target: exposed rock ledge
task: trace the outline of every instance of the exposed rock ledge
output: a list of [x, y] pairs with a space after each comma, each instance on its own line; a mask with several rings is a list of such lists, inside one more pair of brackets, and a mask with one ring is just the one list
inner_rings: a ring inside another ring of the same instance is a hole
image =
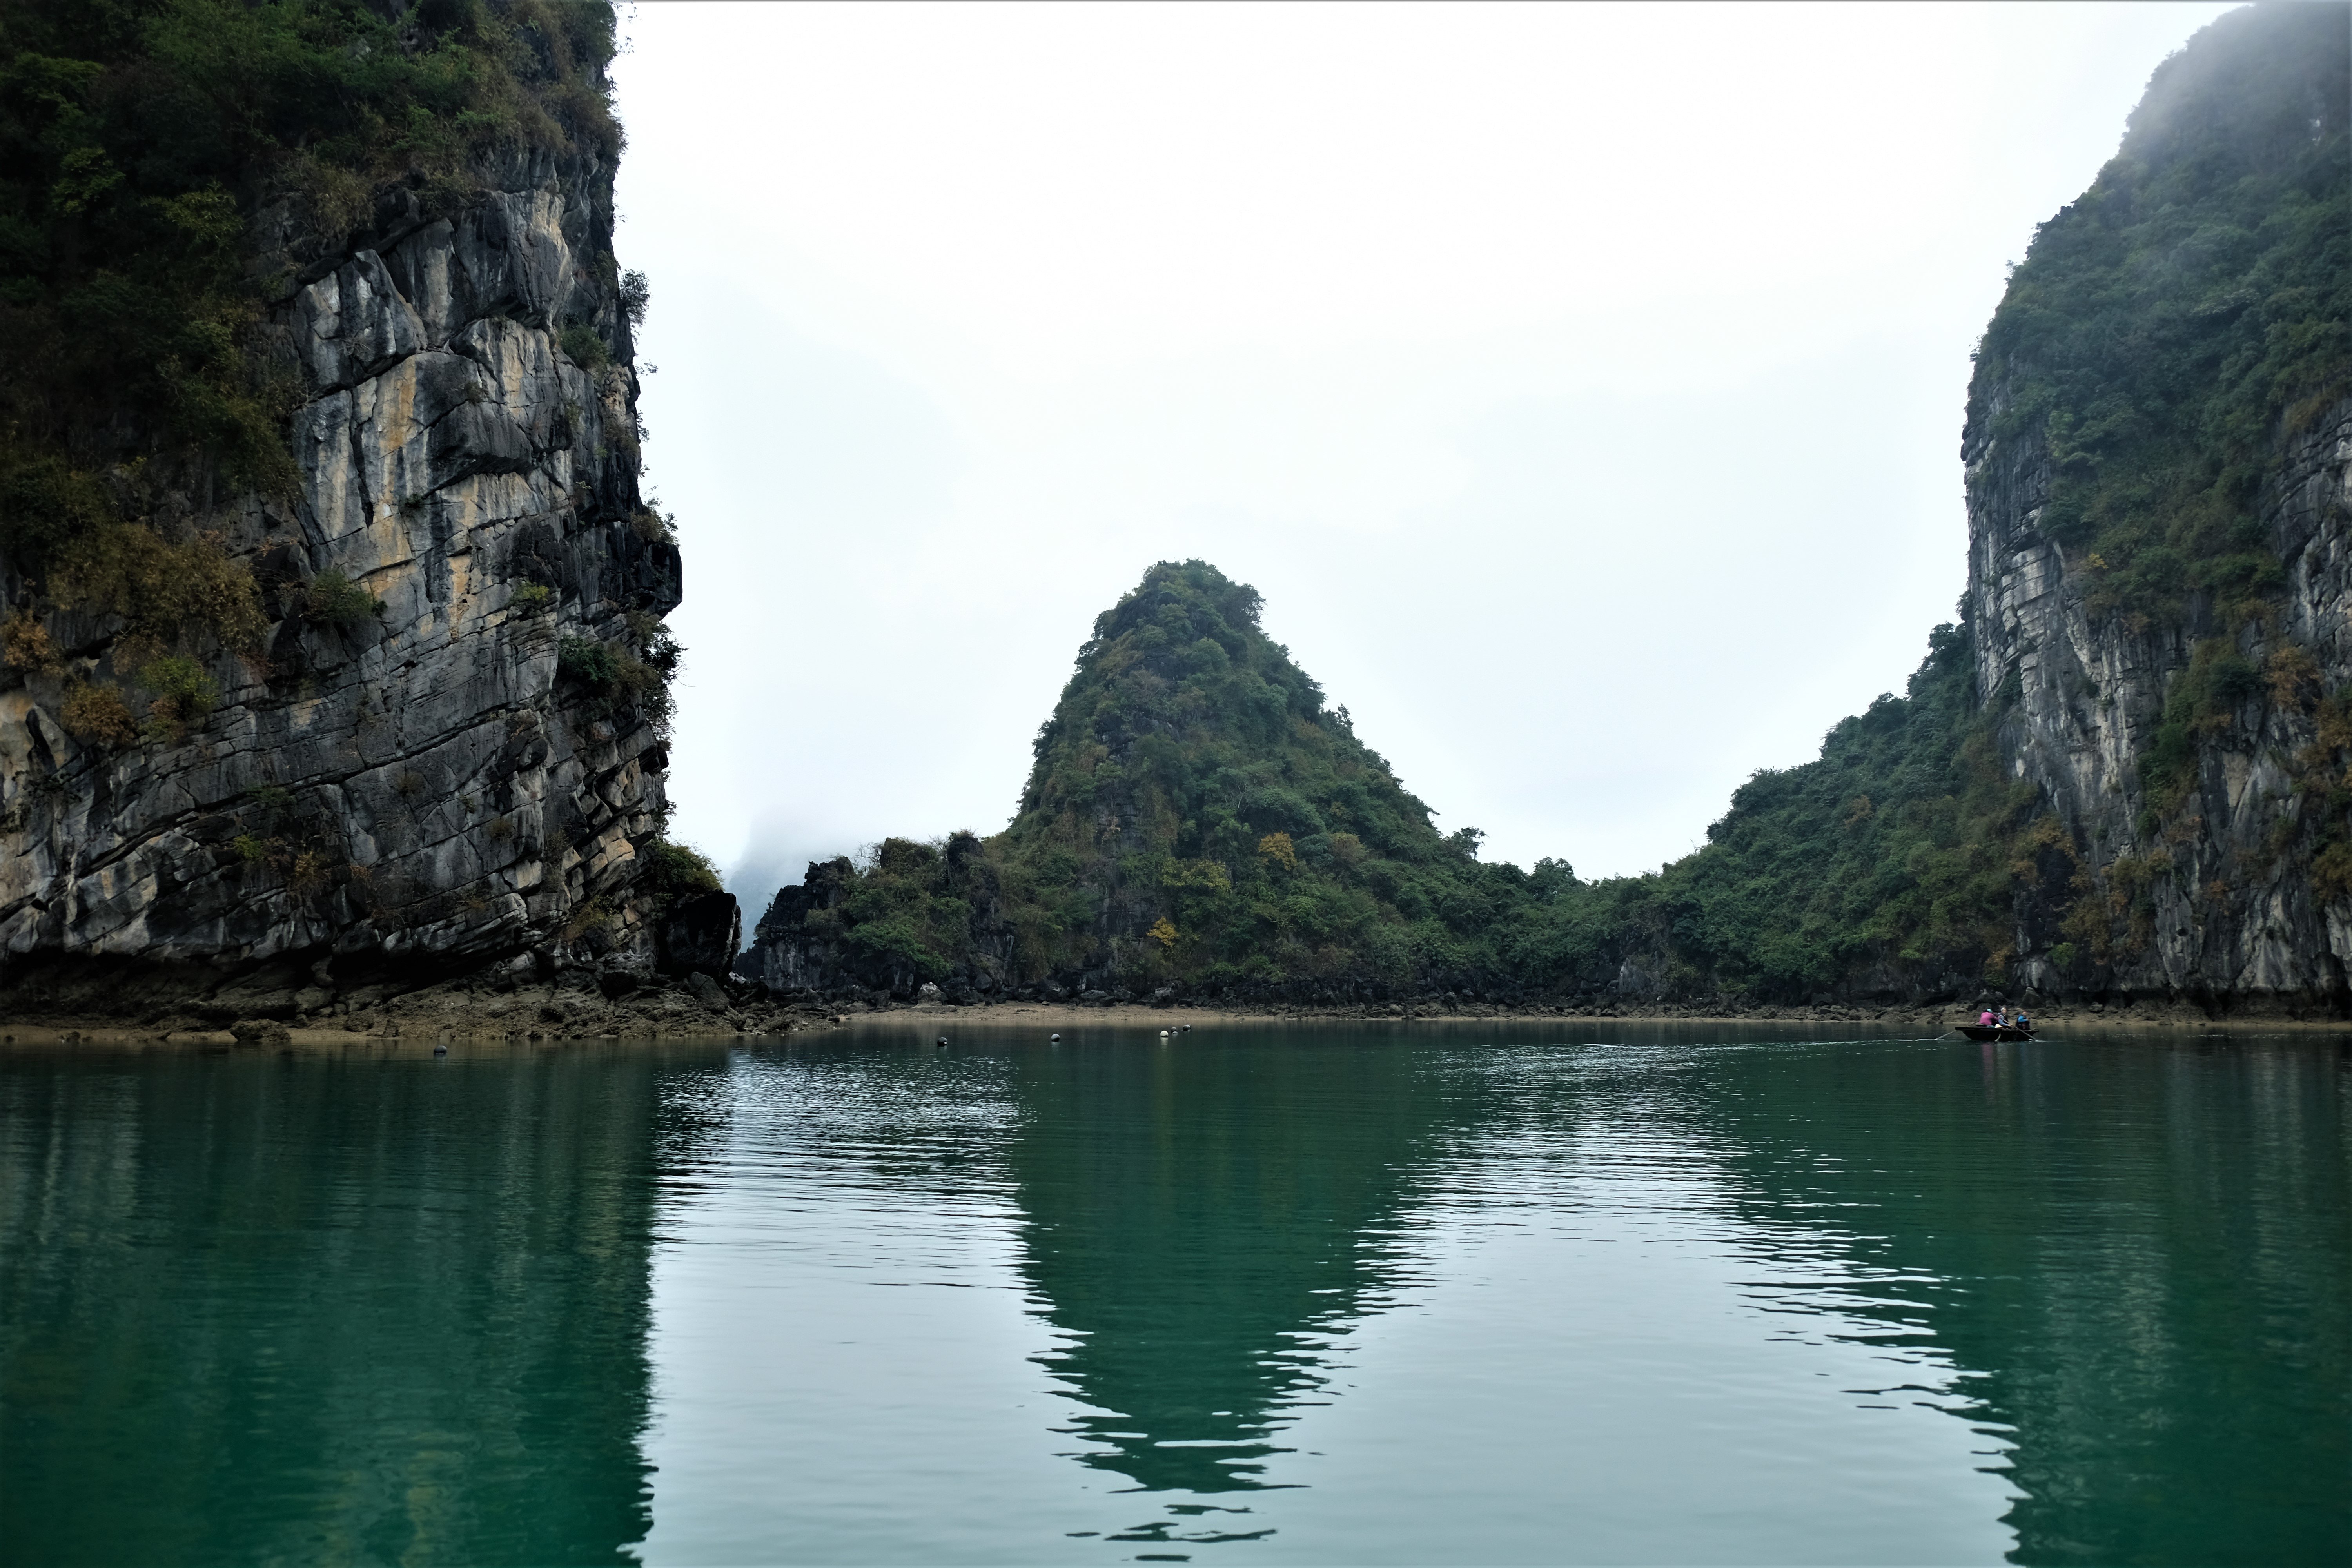
[[8, 1044], [58, 1039], [68, 1034], [119, 1039], [211, 1040], [253, 1045], [363, 1036], [458, 1036], [552, 1039], [783, 1032], [819, 1016], [814, 1006], [793, 1007], [769, 1000], [756, 985], [691, 973], [681, 978], [573, 963], [553, 972], [529, 953], [458, 978], [423, 983], [385, 980], [333, 992], [320, 985], [291, 990], [256, 984], [253, 976], [202, 994], [188, 984], [193, 976], [150, 973], [106, 1006], [76, 1005], [57, 994], [22, 998], [0, 1018]]

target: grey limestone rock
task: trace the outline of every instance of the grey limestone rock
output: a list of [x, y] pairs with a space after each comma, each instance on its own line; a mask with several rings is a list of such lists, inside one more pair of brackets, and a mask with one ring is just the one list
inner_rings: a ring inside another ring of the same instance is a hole
[[[300, 484], [293, 496], [177, 497], [184, 526], [213, 529], [257, 571], [274, 625], [266, 658], [209, 657], [219, 703], [182, 735], [110, 751], [69, 735], [60, 715], [69, 682], [123, 679], [115, 618], [60, 614], [62, 668], [0, 671], [0, 982], [36, 994], [68, 972], [87, 981], [123, 963], [168, 964], [199, 992], [276, 962], [332, 963], [289, 985], [287, 1014], [377, 973], [427, 974], [535, 950], [560, 964], [592, 948], [649, 964], [655, 942], [631, 893], [636, 852], [658, 831], [667, 751], [656, 718], [561, 678], [558, 651], [566, 637], [615, 644], [680, 602], [681, 561], [639, 498], [635, 374], [611, 249], [612, 169], [593, 160], [520, 156], [469, 209], [422, 223], [412, 202], [345, 252], [314, 258], [270, 320], [301, 396], [289, 428]], [[331, 572], [383, 603], [382, 613], [336, 624], [311, 615], [302, 589]], [[609, 365], [583, 367], [559, 347], [565, 327], [587, 327], [614, 349]], [[0, 561], [0, 592], [12, 605], [35, 604], [41, 585]]]
[[[2327, 805], [2295, 788], [2288, 763], [2317, 738], [2312, 710], [2251, 692], [2227, 729], [2198, 738], [2191, 801], [2159, 819], [2150, 811], [2141, 765], [2173, 686], [2186, 674], [2195, 643], [2222, 630], [2194, 617], [2185, 627], [2136, 630], [2123, 616], [2092, 616], [2084, 564], [2036, 529], [2052, 485], [2047, 452], [2036, 443], [1969, 451], [1970, 608], [1980, 695], [2013, 683], [2018, 698], [1999, 735], [2012, 777], [2034, 784], [2068, 838], [2042, 869], [2043, 896], [2021, 906], [2018, 940], [2022, 982], [2042, 994], [2116, 993], [2188, 997], [2204, 1004], [2342, 1007], [2352, 958], [2352, 900], [2324, 896], [2312, 873], [2316, 816]], [[2260, 671], [2284, 648], [2307, 650], [2327, 691], [2352, 680], [2352, 405], [2346, 399], [2284, 443], [2284, 462], [2261, 500], [2261, 519], [2287, 570], [2282, 614], [2231, 633], [2239, 656]], [[2054, 894], [2077, 886], [2091, 898], [2124, 893], [2105, 957], [2062, 945]]]

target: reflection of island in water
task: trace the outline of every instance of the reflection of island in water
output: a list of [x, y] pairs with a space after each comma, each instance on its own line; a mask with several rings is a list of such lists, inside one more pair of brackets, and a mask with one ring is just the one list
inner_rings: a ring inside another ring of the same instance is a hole
[[[1970, 1373], [1971, 1418], [2003, 1435], [2006, 1474], [2021, 1493], [2009, 1511], [2016, 1563], [2345, 1562], [2352, 1551], [2352, 1340], [2345, 1295], [2352, 1272], [2352, 1194], [2347, 1187], [2346, 1056], [2320, 1042], [2175, 1041], [1787, 1053], [1769, 1074], [1735, 1061], [1738, 1089], [1696, 1099], [1748, 1194], [1740, 1207], [1758, 1228], [1840, 1237], [1856, 1279], [1870, 1282], [1842, 1306], [1896, 1331], [1871, 1340], [1891, 1358], [1937, 1351]], [[1914, 1397], [1899, 1365], [1890, 1364], [1888, 1397]]]
[[1414, 1082], [1413, 1051], [1391, 1043], [1313, 1044], [1292, 1037], [1263, 1046], [1223, 1033], [1171, 1046], [1088, 1045], [1024, 1059], [1020, 1094], [1024, 1114], [1009, 1156], [1027, 1225], [1023, 1270], [1067, 1345], [1042, 1360], [1093, 1413], [1070, 1430], [1094, 1446], [1082, 1462], [1130, 1479], [1141, 1489], [1219, 1493], [1256, 1488], [1290, 1411], [1328, 1399], [1328, 1367], [1317, 1342], [1372, 1304], [1395, 1282], [1381, 1239], [1408, 1199], [1415, 1164], [1451, 1119], [1435, 1084]]
[[[1022, 1270], [1066, 1343], [1043, 1361], [1091, 1411], [1074, 1424], [1085, 1463], [1149, 1489], [1217, 1494], [1241, 1512], [1297, 1409], [1333, 1398], [1331, 1338], [1394, 1293], [1409, 1250], [1394, 1244], [1437, 1167], [1506, 1121], [1625, 1126], [1651, 1142], [1683, 1127], [1719, 1170], [1765, 1321], [1800, 1338], [1862, 1320], [1886, 1386], [1850, 1390], [1856, 1402], [1923, 1401], [1987, 1431], [1983, 1458], [2019, 1490], [2006, 1515], [2017, 1563], [2341, 1562], [2352, 1547], [2352, 1185], [2346, 1053], [2322, 1045], [2173, 1041], [1978, 1047], [1901, 1044], [1674, 1053], [1670, 1095], [1652, 1070], [1535, 1073], [1516, 1098], [1496, 1093], [1473, 1063], [1399, 1045], [1291, 1037], [1255, 1047], [1227, 1036], [1169, 1047], [1091, 1047], [1024, 1060], [1011, 1165], [1029, 1222]], [[1217, 1532], [1170, 1537], [1168, 1521], [1116, 1539], [1213, 1541], [1243, 1533], [1234, 1519]]]
[[646, 1346], [657, 1062], [523, 1056], [460, 1064], [238, 1057], [127, 1061], [10, 1057], [0, 1072], [0, 1446], [8, 1468], [0, 1554], [16, 1563], [616, 1562], [648, 1527], [647, 1473], [637, 1445], [649, 1404]]

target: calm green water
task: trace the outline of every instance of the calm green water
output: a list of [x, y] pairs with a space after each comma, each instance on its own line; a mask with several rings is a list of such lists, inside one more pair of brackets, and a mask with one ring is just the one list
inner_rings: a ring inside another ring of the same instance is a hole
[[0, 1558], [13, 1563], [2344, 1563], [2352, 1552], [2352, 1058], [2336, 1040], [2138, 1038], [2021, 1047], [1628, 1029], [1613, 1035], [1393, 1027], [1070, 1034], [845, 1035], [774, 1047], [189, 1055], [0, 1054]]

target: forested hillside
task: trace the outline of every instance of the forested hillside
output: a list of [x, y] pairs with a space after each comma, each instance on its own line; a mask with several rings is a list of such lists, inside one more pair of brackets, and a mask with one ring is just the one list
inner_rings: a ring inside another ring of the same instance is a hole
[[1707, 848], [1651, 877], [1584, 883], [1557, 859], [1528, 869], [1479, 859], [1477, 829], [1446, 835], [1259, 623], [1259, 595], [1202, 562], [1162, 563], [1104, 616], [1037, 742], [1037, 757], [1013, 824], [995, 838], [883, 842], [866, 865], [821, 868], [808, 889], [787, 889], [755, 940], [803, 945], [819, 973], [886, 988], [931, 981], [982, 991], [1064, 979], [1070, 986], [1240, 994], [1414, 995], [1429, 990], [1576, 994], [1614, 988], [1783, 995], [1818, 989], [1880, 948], [1962, 951], [1987, 939], [1981, 905], [2008, 885], [1981, 825], [2006, 825], [2018, 806], [1991, 767], [1985, 726], [1972, 724], [1964, 637], [1943, 627], [1908, 699], [1888, 699], [1832, 731], [1821, 763], [1758, 778], [1741, 790]]

